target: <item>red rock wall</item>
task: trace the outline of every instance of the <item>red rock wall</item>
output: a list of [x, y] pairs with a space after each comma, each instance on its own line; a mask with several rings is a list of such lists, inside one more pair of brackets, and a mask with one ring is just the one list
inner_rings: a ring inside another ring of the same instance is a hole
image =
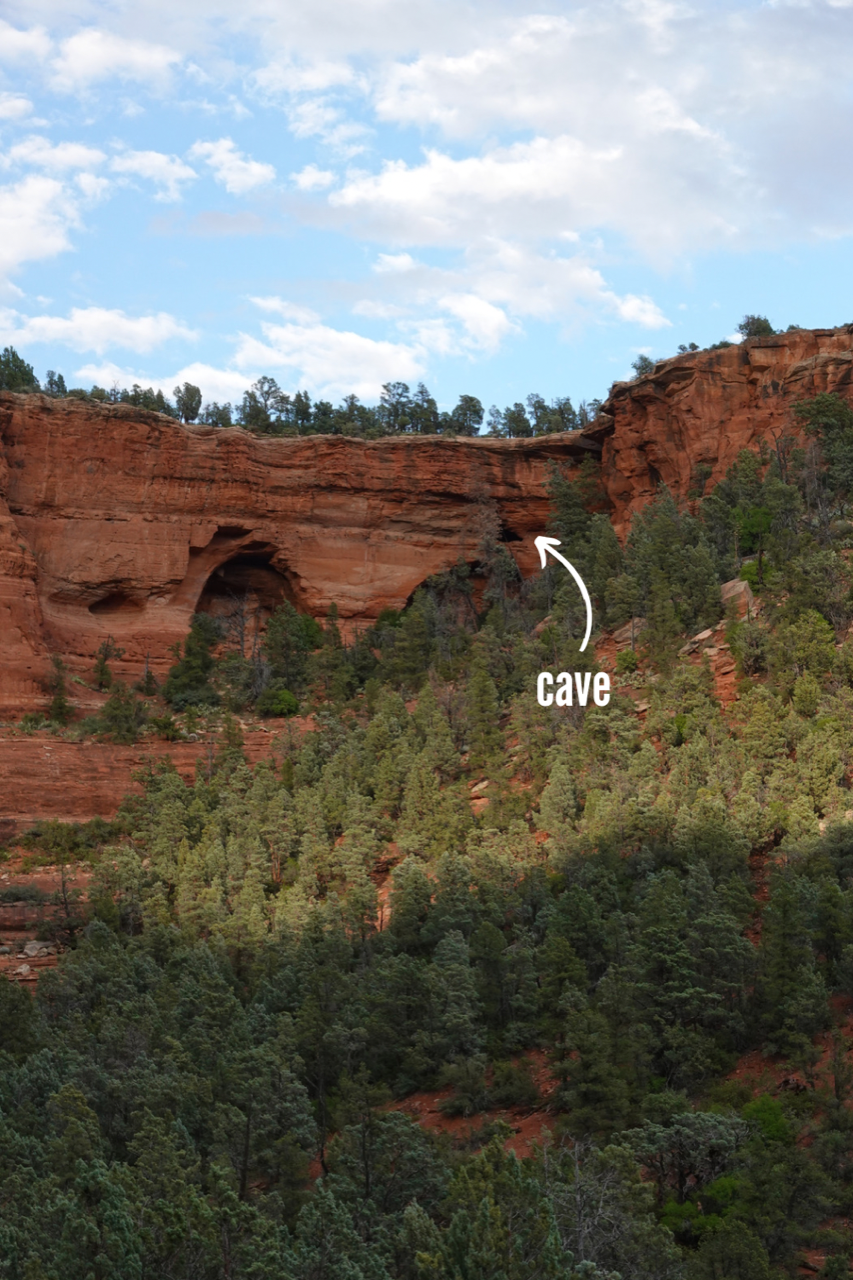
[[602, 478], [618, 533], [626, 534], [632, 515], [654, 495], [660, 484], [666, 484], [679, 500], [686, 500], [696, 468], [702, 463], [712, 468], [708, 487], [723, 477], [740, 452], [764, 439], [772, 447], [778, 434], [799, 434], [791, 409], [796, 401], [829, 390], [848, 396], [853, 375], [853, 326], [835, 330], [796, 330], [721, 350], [690, 353], [656, 364], [654, 372], [633, 382], [615, 384], [590, 435], [603, 445]]
[[[134, 772], [169, 757], [185, 781], [192, 781], [199, 766], [203, 772], [218, 745], [214, 740], [168, 743], [148, 737], [135, 746], [121, 746], [89, 740], [74, 742], [42, 732], [29, 735], [0, 733], [0, 846], [39, 820], [53, 819], [65, 822], [85, 823], [94, 817], [113, 818], [126, 792], [141, 790], [133, 782]], [[243, 750], [250, 765], [268, 758], [280, 764], [279, 730], [246, 729]], [[307, 722], [300, 720], [298, 724], [291, 723], [291, 732], [301, 734]]]
[[[237, 430], [181, 426], [159, 415], [130, 408], [0, 393], [0, 621], [0, 717], [45, 704], [42, 685], [52, 651], [64, 657], [72, 673], [86, 674], [100, 643], [110, 634], [127, 654], [118, 674], [138, 678], [147, 653], [158, 676], [170, 663], [168, 648], [183, 636], [213, 573], [240, 562], [263, 592], [265, 579], [278, 584], [298, 607], [322, 618], [335, 601], [345, 625], [367, 624], [386, 606], [401, 608], [425, 577], [452, 566], [459, 557], [475, 561], [486, 509], [496, 512], [510, 549], [526, 574], [538, 565], [533, 538], [545, 529], [548, 515], [547, 481], [551, 464], [578, 460], [592, 445], [570, 435], [523, 441], [404, 438], [366, 442], [333, 437], [262, 438]], [[85, 706], [87, 691], [75, 685], [71, 691]]]
[[[0, 393], [0, 718], [42, 705], [50, 652], [61, 654], [74, 674], [86, 676], [100, 643], [110, 634], [127, 652], [118, 674], [138, 678], [147, 653], [158, 676], [169, 666], [169, 647], [185, 635], [191, 615], [213, 582], [225, 590], [236, 565], [255, 591], [281, 589], [297, 606], [322, 618], [334, 600], [346, 627], [369, 623], [386, 606], [401, 608], [424, 578], [463, 559], [475, 561], [486, 511], [497, 515], [507, 544], [525, 575], [539, 568], [532, 538], [547, 528], [549, 467], [579, 460], [591, 449], [602, 448], [602, 482], [618, 532], [626, 534], [632, 515], [666, 483], [680, 501], [686, 500], [698, 465], [711, 467], [711, 483], [723, 476], [740, 451], [796, 429], [791, 410], [795, 400], [829, 389], [848, 395], [853, 368], [853, 335], [848, 329], [800, 330], [718, 351], [687, 354], [659, 363], [650, 376], [614, 386], [596, 425], [585, 433], [514, 441], [411, 437], [365, 442], [328, 436], [274, 439], [203, 427], [186, 427], [134, 408]], [[71, 688], [81, 707], [94, 700], [80, 684]]]

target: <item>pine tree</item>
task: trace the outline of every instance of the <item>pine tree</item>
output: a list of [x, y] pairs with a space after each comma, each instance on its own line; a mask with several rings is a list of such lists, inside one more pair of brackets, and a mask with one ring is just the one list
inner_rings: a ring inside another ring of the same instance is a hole
[[471, 668], [466, 699], [466, 710], [468, 729], [468, 742], [470, 763], [475, 768], [483, 769], [490, 765], [494, 765], [503, 740], [499, 725], [499, 707], [497, 690], [481, 656], [477, 654]]

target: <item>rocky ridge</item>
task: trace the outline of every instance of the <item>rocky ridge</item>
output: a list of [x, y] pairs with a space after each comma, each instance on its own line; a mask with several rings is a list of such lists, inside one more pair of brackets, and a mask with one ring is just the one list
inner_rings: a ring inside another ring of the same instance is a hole
[[795, 330], [721, 349], [686, 353], [657, 363], [651, 373], [634, 381], [614, 384], [595, 424], [583, 434], [601, 445], [601, 480], [618, 534], [626, 535], [632, 517], [665, 484], [680, 502], [721, 480], [742, 449], [755, 448], [763, 440], [771, 450], [784, 435], [799, 435], [791, 409], [797, 401], [827, 391], [849, 396], [853, 374], [853, 325], [835, 329]]
[[[576, 466], [586, 457], [600, 457], [602, 491], [618, 532], [625, 535], [632, 516], [665, 484], [681, 502], [722, 477], [741, 451], [797, 432], [791, 409], [797, 400], [825, 390], [848, 394], [853, 373], [853, 326], [838, 329], [797, 330], [716, 351], [688, 353], [661, 362], [644, 378], [614, 385], [597, 421], [582, 432], [520, 440], [402, 437], [368, 442], [338, 437], [263, 438], [237, 430], [190, 426], [129, 407], [0, 392], [0, 719], [43, 706], [51, 652], [62, 656], [73, 676], [88, 673], [100, 643], [109, 635], [126, 651], [116, 673], [136, 680], [146, 659], [161, 677], [169, 664], [169, 647], [185, 635], [192, 612], [247, 594], [263, 609], [286, 599], [320, 618], [336, 603], [345, 629], [367, 624], [385, 607], [402, 608], [422, 581], [462, 559], [473, 565], [485, 529], [491, 522], [526, 576], [539, 568], [533, 538], [547, 527], [550, 469]], [[93, 700], [80, 684], [72, 692], [81, 708]]]
[[302, 610], [323, 618], [334, 601], [345, 629], [368, 623], [386, 607], [402, 608], [422, 581], [462, 559], [474, 564], [485, 528], [492, 523], [527, 575], [539, 565], [532, 539], [547, 526], [549, 469], [577, 462], [599, 446], [576, 433], [526, 440], [406, 437], [367, 442], [341, 437], [262, 438], [237, 429], [182, 426], [157, 414], [125, 407], [0, 392], [0, 718], [42, 705], [50, 652], [62, 656], [73, 675], [89, 671], [98, 647], [109, 634], [125, 651], [124, 667], [114, 664], [118, 674], [137, 678], [146, 657], [158, 676], [170, 665], [169, 648], [186, 634], [192, 612], [248, 593], [263, 610], [288, 599]]

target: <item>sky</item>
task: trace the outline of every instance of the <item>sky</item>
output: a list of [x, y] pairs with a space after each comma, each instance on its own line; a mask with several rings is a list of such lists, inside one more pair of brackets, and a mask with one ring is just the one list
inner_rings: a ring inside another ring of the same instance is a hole
[[853, 0], [696, 1], [634, 0], [531, 4], [508, 0], [123, 0], [5, 0], [0, 21], [0, 345], [12, 344], [42, 376], [51, 367], [71, 386], [199, 385], [206, 401], [233, 401], [260, 375], [335, 401], [352, 392], [373, 403], [386, 381], [425, 382], [444, 408], [465, 392], [502, 407], [529, 395], [601, 398], [641, 353], [657, 358], [733, 335], [743, 314], [765, 314], [775, 326], [833, 327], [853, 320], [853, 164]]

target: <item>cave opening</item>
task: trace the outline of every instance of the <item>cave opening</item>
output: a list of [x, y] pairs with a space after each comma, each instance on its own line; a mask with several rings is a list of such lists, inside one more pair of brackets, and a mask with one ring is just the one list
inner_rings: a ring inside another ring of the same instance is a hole
[[296, 606], [297, 602], [288, 577], [272, 564], [274, 549], [250, 550], [243, 551], [220, 565], [209, 575], [196, 606], [196, 612], [207, 613], [221, 620], [229, 630], [236, 624], [242, 626], [251, 624], [255, 630], [262, 630], [273, 611], [286, 601]]
[[143, 602], [122, 592], [112, 592], [89, 605], [89, 612], [96, 616], [108, 616], [120, 614], [136, 613], [142, 610], [144, 606]]

